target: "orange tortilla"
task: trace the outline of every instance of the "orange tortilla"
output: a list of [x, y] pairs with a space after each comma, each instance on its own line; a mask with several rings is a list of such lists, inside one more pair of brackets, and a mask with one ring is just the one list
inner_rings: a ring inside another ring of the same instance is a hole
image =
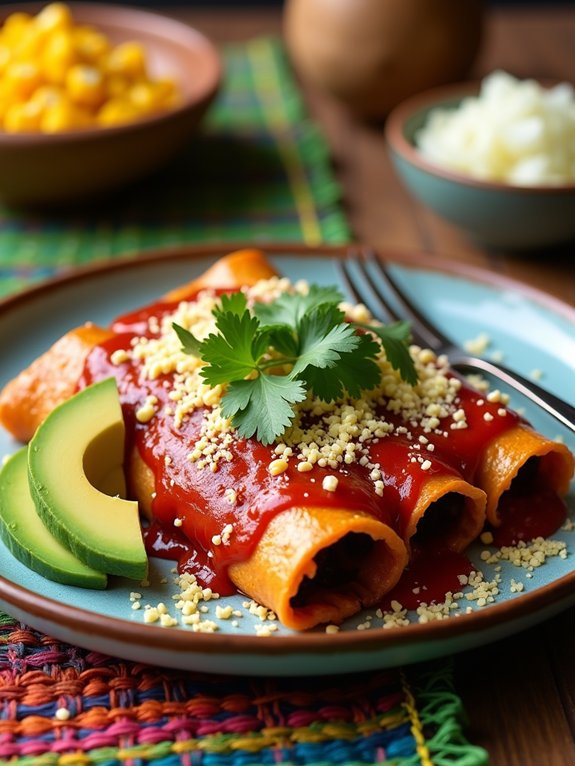
[[31, 439], [39, 425], [55, 407], [68, 399], [75, 393], [87, 357], [94, 346], [114, 335], [110, 331], [91, 324], [87, 324], [68, 332], [13, 380], [8, 383], [0, 393], [0, 423], [20, 441], [26, 442]]
[[208, 288], [226, 290], [236, 290], [243, 286], [250, 286], [261, 280], [270, 278], [279, 275], [270, 265], [262, 251], [250, 248], [235, 251], [221, 258], [196, 279], [165, 294], [162, 300], [169, 301], [178, 301], [187, 300], [196, 294], [199, 290]]
[[537, 470], [547, 486], [561, 496], [566, 495], [575, 467], [575, 458], [569, 449], [563, 444], [545, 437], [526, 425], [520, 424], [502, 433], [492, 441], [482, 453], [474, 484], [486, 491], [487, 499], [486, 513], [488, 522], [497, 527], [501, 524], [501, 518], [498, 512], [498, 504], [504, 492], [510, 489], [521, 468], [532, 458], [539, 458]]
[[[246, 561], [230, 565], [229, 574], [237, 588], [272, 609], [284, 625], [301, 631], [323, 623], [339, 623], [364, 608], [377, 604], [398, 581], [408, 561], [407, 551], [399, 536], [389, 527], [368, 514], [343, 508], [290, 508], [272, 518], [251, 557]], [[342, 581], [322, 583], [320, 556], [332, 555], [332, 562], [326, 566], [329, 571], [338, 569]], [[360, 550], [353, 551], [355, 542]]]
[[[228, 574], [235, 586], [249, 597], [273, 610], [284, 625], [294, 629], [303, 630], [325, 622], [340, 622], [365, 607], [376, 604], [396, 584], [408, 562], [407, 548], [397, 533], [388, 526], [367, 513], [341, 508], [290, 508], [272, 517], [254, 551], [246, 561], [231, 564]], [[319, 568], [316, 558], [336, 544], [353, 547], [350, 536], [364, 535], [361, 555], [354, 557], [355, 576], [346, 582], [330, 588], [317, 584], [321, 576], [311, 583]], [[138, 500], [142, 512], [152, 520], [152, 494], [155, 489], [153, 473], [135, 449], [131, 454], [128, 474], [131, 493]], [[307, 596], [304, 603], [295, 606], [292, 600], [304, 584]]]
[[[438, 508], [434, 516], [435, 530], [431, 529], [425, 538], [425, 544], [448, 549], [457, 552], [462, 552], [481, 532], [485, 522], [486, 494], [483, 490], [452, 474], [435, 474], [426, 481], [411, 512], [403, 536], [406, 543], [410, 548], [417, 538], [418, 532], [422, 535], [421, 522]], [[451, 500], [460, 500], [461, 509], [453, 519], [442, 519], [439, 504]]]

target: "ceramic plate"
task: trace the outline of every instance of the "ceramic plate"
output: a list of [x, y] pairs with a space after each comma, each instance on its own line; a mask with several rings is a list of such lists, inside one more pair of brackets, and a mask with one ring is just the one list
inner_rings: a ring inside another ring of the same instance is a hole
[[[547, 618], [575, 602], [575, 574], [572, 563], [575, 550], [575, 531], [560, 530], [552, 537], [567, 543], [568, 557], [553, 557], [532, 573], [507, 563], [501, 566], [500, 592], [494, 604], [481, 607], [466, 599], [450, 619], [422, 624], [412, 614], [413, 622], [405, 627], [385, 629], [373, 610], [348, 621], [337, 635], [320, 631], [298, 634], [280, 627], [272, 636], [257, 636], [258, 618], [246, 612], [241, 596], [214, 602], [207, 617], [213, 616], [215, 604], [230, 603], [244, 614], [235, 621], [218, 620], [219, 630], [213, 634], [195, 633], [188, 627], [164, 628], [143, 623], [143, 610], [131, 609], [130, 592], [141, 591], [143, 603], [165, 602], [173, 610], [173, 564], [152, 559], [150, 586], [145, 588], [114, 578], [108, 590], [99, 592], [55, 584], [26, 569], [0, 544], [0, 604], [8, 613], [61, 640], [112, 655], [153, 664], [220, 673], [297, 675], [364, 670], [420, 661], [478, 646], [518, 631]], [[390, 257], [398, 279], [437, 324], [461, 343], [484, 333], [491, 339], [485, 355], [501, 354], [507, 364], [528, 376], [539, 369], [545, 386], [564, 398], [571, 398], [575, 369], [575, 311], [545, 295], [476, 270], [470, 270], [426, 256]], [[213, 247], [152, 253], [79, 272], [29, 290], [0, 304], [0, 345], [2, 349], [1, 386], [69, 329], [88, 320], [104, 324], [119, 314], [155, 299], [158, 295], [202, 272], [218, 256], [232, 248]], [[288, 276], [326, 284], [339, 283], [336, 260], [346, 254], [343, 249], [292, 247], [285, 245], [265, 248], [278, 269]], [[561, 436], [575, 450], [574, 436], [514, 394], [511, 405], [522, 408], [536, 427], [552, 437]], [[483, 563], [480, 555], [485, 546], [473, 545], [469, 555], [475, 565], [493, 580], [495, 566]], [[3, 431], [0, 437], [0, 455], [14, 451], [18, 446]], [[511, 581], [523, 583], [524, 590], [519, 593]]]

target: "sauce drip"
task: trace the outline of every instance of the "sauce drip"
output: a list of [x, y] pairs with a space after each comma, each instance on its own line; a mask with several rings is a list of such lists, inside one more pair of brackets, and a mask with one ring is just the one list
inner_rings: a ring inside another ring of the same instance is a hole
[[474, 569], [466, 555], [448, 550], [438, 551], [423, 549], [414, 552], [411, 561], [397, 584], [386, 596], [380, 607], [385, 611], [390, 611], [392, 601], [397, 601], [405, 609], [414, 610], [423, 603], [443, 603], [448, 592], [455, 593], [461, 591], [462, 585], [459, 579], [460, 575], [468, 576]]
[[521, 541], [527, 542], [539, 537], [546, 538], [553, 534], [565, 521], [567, 514], [567, 505], [554, 491], [544, 487], [538, 487], [534, 492], [517, 494], [507, 491], [501, 498], [498, 509], [502, 520], [501, 526], [491, 529], [493, 536], [493, 543], [496, 547], [511, 546]]

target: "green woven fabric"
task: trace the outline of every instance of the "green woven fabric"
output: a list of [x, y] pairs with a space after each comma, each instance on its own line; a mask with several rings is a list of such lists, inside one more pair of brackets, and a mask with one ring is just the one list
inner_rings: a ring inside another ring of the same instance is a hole
[[340, 191], [332, 176], [327, 149], [315, 125], [307, 117], [279, 43], [266, 37], [224, 50], [224, 85], [202, 128], [170, 165], [141, 183], [108, 196], [98, 206], [42, 215], [0, 208], [0, 296], [68, 267], [149, 249], [185, 243], [299, 241], [312, 245], [322, 242], [339, 243], [349, 240], [349, 230], [339, 205]]

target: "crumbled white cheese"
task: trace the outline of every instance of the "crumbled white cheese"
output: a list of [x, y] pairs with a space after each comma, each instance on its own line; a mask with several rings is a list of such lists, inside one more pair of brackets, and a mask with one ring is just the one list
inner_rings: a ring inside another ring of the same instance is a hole
[[268, 467], [269, 473], [273, 476], [277, 476], [283, 473], [287, 470], [289, 464], [286, 460], [282, 458], [278, 458], [270, 463]]
[[139, 423], [147, 423], [153, 418], [156, 413], [157, 397], [153, 395], [148, 395], [142, 406], [137, 409], [135, 415]]
[[471, 354], [478, 356], [482, 355], [488, 347], [491, 341], [489, 336], [485, 333], [481, 333], [475, 338], [464, 341], [464, 348]]
[[337, 488], [338, 484], [338, 478], [333, 475], [328, 475], [323, 478], [322, 484], [322, 488], [326, 491], [331, 492], [335, 492]]

